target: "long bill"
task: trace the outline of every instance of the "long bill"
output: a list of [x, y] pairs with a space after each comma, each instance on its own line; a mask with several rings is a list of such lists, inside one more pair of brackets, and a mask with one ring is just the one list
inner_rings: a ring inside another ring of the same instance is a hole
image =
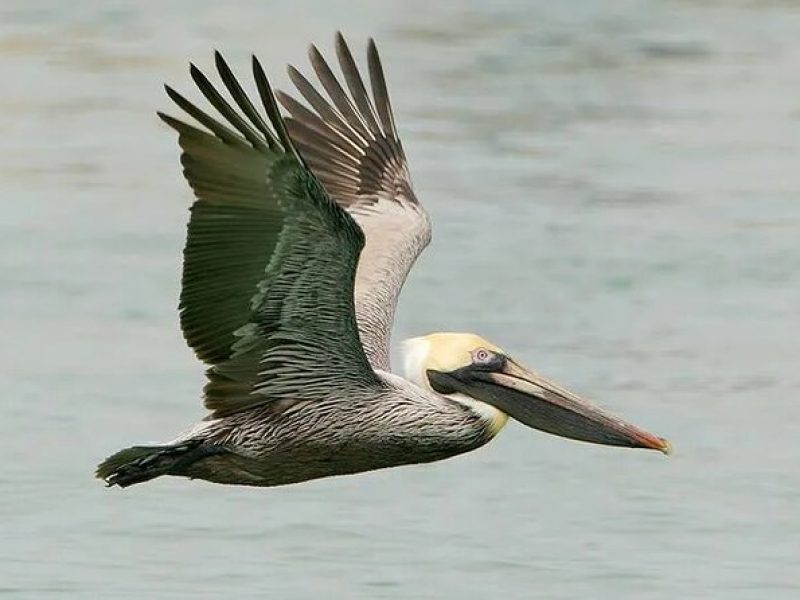
[[673, 451], [669, 442], [603, 411], [589, 402], [549, 380], [521, 366], [506, 356], [501, 367], [496, 370], [485, 370], [473, 367], [466, 367], [450, 372], [428, 371], [429, 378], [434, 387], [446, 392], [460, 392], [497, 408], [516, 420], [530, 427], [559, 436], [576, 440], [605, 445], [652, 449], [669, 455]]

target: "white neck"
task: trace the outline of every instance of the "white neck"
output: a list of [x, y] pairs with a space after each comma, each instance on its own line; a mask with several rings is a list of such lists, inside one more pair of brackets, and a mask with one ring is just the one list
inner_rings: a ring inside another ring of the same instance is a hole
[[425, 389], [431, 390], [425, 371], [425, 366], [427, 362], [430, 350], [430, 342], [423, 337], [418, 337], [405, 340], [402, 344], [404, 372], [406, 378]]

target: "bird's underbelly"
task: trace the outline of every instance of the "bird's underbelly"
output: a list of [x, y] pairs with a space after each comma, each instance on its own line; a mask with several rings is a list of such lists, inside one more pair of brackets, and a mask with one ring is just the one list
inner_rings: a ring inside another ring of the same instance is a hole
[[465, 452], [470, 448], [444, 449], [436, 451], [427, 450], [423, 453], [416, 451], [405, 451], [401, 448], [382, 447], [347, 450], [317, 446], [304, 448], [296, 448], [291, 451], [276, 451], [258, 456], [246, 456], [233, 451], [229, 454], [210, 457], [196, 463], [187, 470], [186, 476], [221, 483], [245, 485], [268, 486], [282, 485], [337, 475], [345, 475], [404, 465], [436, 461]]
[[241, 426], [230, 430], [216, 442], [227, 448], [228, 452], [203, 459], [187, 467], [183, 475], [219, 483], [261, 486], [285, 485], [324, 477], [350, 474], [404, 465], [437, 461], [472, 450], [486, 443], [492, 437], [482, 424], [466, 421], [457, 428], [442, 430], [428, 426], [424, 421], [378, 425], [368, 422], [356, 427], [328, 415], [313, 422], [305, 421], [301, 424], [282, 417], [269, 419], [269, 425], [257, 429]]
[[473, 449], [481, 444], [418, 444], [408, 441], [385, 441], [372, 443], [353, 442], [344, 444], [311, 443], [307, 444], [289, 444], [284, 448], [276, 447], [258, 453], [245, 453], [239, 448], [231, 448], [228, 453], [212, 456], [201, 460], [187, 468], [185, 475], [218, 483], [264, 486], [284, 485], [325, 477], [350, 474], [410, 464], [438, 461]]

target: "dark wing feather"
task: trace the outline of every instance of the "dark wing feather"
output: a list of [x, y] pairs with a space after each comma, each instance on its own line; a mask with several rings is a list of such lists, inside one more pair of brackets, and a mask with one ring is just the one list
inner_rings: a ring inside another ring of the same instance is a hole
[[377, 48], [373, 39], [370, 39], [368, 45], [368, 65], [375, 103], [383, 128], [385, 134], [390, 137], [396, 140], [398, 139], [384, 74]]
[[244, 115], [239, 114], [194, 65], [190, 71], [200, 90], [235, 132], [169, 88], [170, 97], [210, 133], [160, 113], [161, 118], [179, 133], [184, 173], [195, 194], [188, 230], [180, 306], [181, 324], [187, 341], [201, 359], [210, 364], [205, 403], [218, 417], [274, 399], [317, 399], [355, 387], [380, 385], [360, 345], [354, 311], [354, 283], [357, 261], [364, 242], [363, 233], [350, 215], [336, 205], [301, 160], [288, 135], [263, 69], [254, 58], [254, 76], [271, 128], [258, 113], [219, 54], [215, 59], [223, 82]]

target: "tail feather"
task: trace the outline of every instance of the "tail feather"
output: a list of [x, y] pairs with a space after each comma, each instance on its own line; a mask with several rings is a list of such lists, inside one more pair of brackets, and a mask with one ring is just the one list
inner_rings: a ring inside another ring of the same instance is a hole
[[201, 440], [192, 440], [176, 444], [157, 446], [136, 446], [124, 449], [110, 456], [98, 466], [95, 474], [97, 478], [104, 480], [109, 487], [116, 485], [123, 488], [135, 484], [144, 482], [166, 474], [179, 475], [181, 469], [203, 457], [220, 452], [221, 448], [206, 444]]

